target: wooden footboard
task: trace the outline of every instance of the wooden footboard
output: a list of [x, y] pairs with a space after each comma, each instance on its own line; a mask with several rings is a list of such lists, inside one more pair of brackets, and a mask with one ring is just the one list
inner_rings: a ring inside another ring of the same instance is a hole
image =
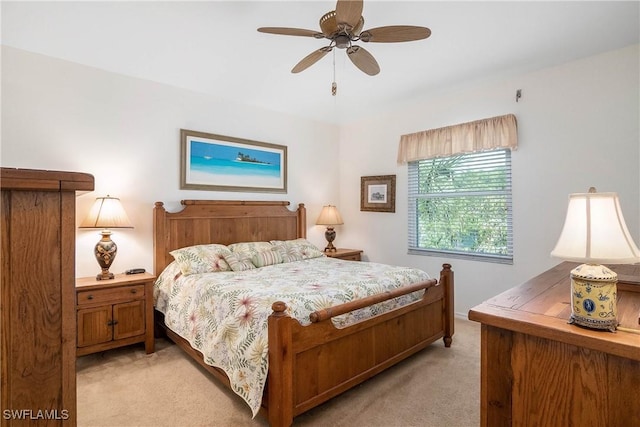
[[[394, 292], [374, 297], [375, 301], [370, 298], [334, 307], [330, 310], [311, 314], [317, 320], [309, 326], [302, 326], [284, 313], [286, 306], [283, 302], [274, 303], [274, 312], [269, 319], [269, 376], [265, 395], [264, 410], [271, 426], [290, 426], [294, 417], [338, 395], [426, 347], [441, 337], [448, 348], [451, 344], [454, 331], [453, 314], [453, 273], [449, 264], [445, 264], [438, 284], [433, 280], [421, 283], [420, 288], [426, 289], [422, 300], [339, 330], [331, 322], [331, 317], [397, 296]], [[415, 287], [404, 291], [408, 293], [415, 291]]]

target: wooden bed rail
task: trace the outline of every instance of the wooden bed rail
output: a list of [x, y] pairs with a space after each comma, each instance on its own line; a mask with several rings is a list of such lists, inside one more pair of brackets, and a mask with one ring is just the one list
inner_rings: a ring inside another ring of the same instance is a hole
[[[337, 316], [382, 302], [391, 299], [407, 294], [424, 289], [426, 290], [437, 284], [437, 279], [431, 279], [426, 281], [377, 294], [324, 309], [312, 312], [309, 316], [311, 322], [314, 323], [320, 322], [331, 318]], [[271, 308], [276, 312], [276, 302]]]

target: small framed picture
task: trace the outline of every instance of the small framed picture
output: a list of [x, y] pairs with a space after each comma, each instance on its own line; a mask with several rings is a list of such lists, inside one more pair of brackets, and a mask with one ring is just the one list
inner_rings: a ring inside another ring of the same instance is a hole
[[383, 176], [369, 176], [361, 177], [361, 211], [386, 212], [395, 212], [395, 195], [396, 175], [385, 175]]

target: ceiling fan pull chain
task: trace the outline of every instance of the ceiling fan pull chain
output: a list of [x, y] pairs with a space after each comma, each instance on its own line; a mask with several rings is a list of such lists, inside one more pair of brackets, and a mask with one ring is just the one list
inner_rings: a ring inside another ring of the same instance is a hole
[[336, 96], [337, 94], [337, 85], [335, 77], [336, 72], [335, 63], [335, 50], [333, 50], [333, 80], [331, 88], [331, 92], [332, 96]]

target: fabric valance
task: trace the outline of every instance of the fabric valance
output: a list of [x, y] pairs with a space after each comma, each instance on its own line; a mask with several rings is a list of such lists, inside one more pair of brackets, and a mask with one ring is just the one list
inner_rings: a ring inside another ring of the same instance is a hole
[[414, 133], [401, 136], [398, 153], [398, 163], [402, 163], [433, 158], [450, 156], [456, 154], [484, 151], [501, 148], [507, 148], [513, 150], [517, 149], [517, 123], [515, 115], [510, 114], [501, 116]]

